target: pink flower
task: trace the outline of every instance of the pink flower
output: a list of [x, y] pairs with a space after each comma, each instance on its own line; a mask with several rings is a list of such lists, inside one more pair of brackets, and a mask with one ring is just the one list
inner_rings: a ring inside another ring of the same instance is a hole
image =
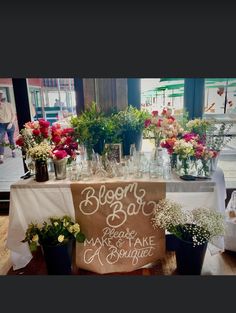
[[175, 121], [175, 118], [172, 116], [171, 115], [168, 119], [169, 122], [171, 123]]
[[56, 158], [57, 159], [62, 159], [66, 157], [67, 157], [68, 154], [67, 153], [65, 150], [55, 150], [54, 149], [53, 154]]
[[158, 111], [156, 110], [154, 111], [152, 111], [152, 116], [154, 117], [158, 116]]
[[147, 121], [146, 119], [144, 123], [146, 129], [148, 127], [151, 125], [151, 119], [147, 119]]
[[157, 123], [157, 127], [161, 127], [161, 124], [163, 120], [161, 119], [159, 119]]
[[198, 136], [194, 133], [187, 133], [183, 135], [183, 139], [187, 142], [192, 141], [190, 140], [195, 140]]

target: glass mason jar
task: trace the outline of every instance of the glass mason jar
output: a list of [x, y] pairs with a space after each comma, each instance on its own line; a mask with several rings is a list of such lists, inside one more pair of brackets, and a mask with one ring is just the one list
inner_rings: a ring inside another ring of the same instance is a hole
[[197, 167], [198, 169], [198, 176], [205, 177], [210, 177], [211, 169], [211, 161], [210, 159], [206, 160], [204, 159], [200, 159], [199, 158]]
[[177, 171], [178, 175], [182, 176], [183, 175], [191, 175], [196, 176], [197, 174], [197, 166], [196, 159], [193, 157], [182, 158], [179, 156], [177, 156]]

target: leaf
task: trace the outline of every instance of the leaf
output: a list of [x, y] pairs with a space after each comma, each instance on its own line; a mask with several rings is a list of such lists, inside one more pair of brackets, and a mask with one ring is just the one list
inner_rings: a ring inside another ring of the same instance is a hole
[[76, 236], [76, 239], [78, 242], [83, 243], [84, 242], [86, 238], [84, 234], [80, 232], [80, 234], [79, 232]]
[[37, 243], [35, 242], [31, 242], [29, 245], [31, 252], [33, 252], [37, 250]]

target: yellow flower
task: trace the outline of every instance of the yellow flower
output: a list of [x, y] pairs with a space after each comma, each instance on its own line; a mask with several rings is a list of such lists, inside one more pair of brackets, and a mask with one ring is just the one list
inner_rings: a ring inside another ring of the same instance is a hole
[[71, 233], [73, 233], [74, 229], [72, 225], [68, 228], [68, 231]]
[[74, 228], [75, 233], [76, 232], [80, 232], [80, 225], [77, 223], [75, 223], [73, 228]]
[[64, 240], [64, 235], [59, 235], [58, 238], [58, 242], [63, 242]]
[[33, 236], [32, 241], [34, 242], [38, 242], [39, 238], [37, 234]]

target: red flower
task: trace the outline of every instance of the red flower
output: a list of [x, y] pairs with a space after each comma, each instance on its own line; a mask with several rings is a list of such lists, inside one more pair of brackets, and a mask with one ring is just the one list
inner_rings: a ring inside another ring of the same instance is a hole
[[69, 135], [69, 137], [67, 137], [65, 141], [65, 145], [69, 145], [72, 141], [72, 139]]
[[50, 122], [46, 121], [46, 120], [41, 118], [41, 119], [38, 120], [39, 122], [40, 127], [43, 127], [48, 128], [50, 126]]
[[38, 129], [33, 129], [32, 133], [34, 134], [32, 135], [39, 136], [40, 134], [40, 130]]
[[22, 137], [19, 137], [16, 141], [16, 145], [21, 146], [21, 147], [24, 146], [24, 141]]
[[152, 116], [154, 117], [158, 116], [158, 111], [156, 110], [157, 111], [152, 111]]
[[151, 123], [151, 121], [152, 120], [149, 119], [145, 120], [144, 124], [145, 128], [149, 127]]
[[77, 150], [78, 148], [78, 143], [77, 142], [73, 142], [70, 144], [70, 148], [73, 150]]
[[73, 133], [74, 131], [74, 129], [72, 128], [67, 128], [63, 129], [63, 130], [61, 134], [63, 137], [63, 135], [67, 135]]
[[57, 144], [61, 141], [61, 138], [60, 137], [56, 135], [57, 136], [53, 136], [52, 139], [52, 141]]
[[57, 159], [62, 159], [66, 157], [67, 157], [68, 154], [67, 153], [65, 150], [55, 150], [54, 149], [53, 154]]

